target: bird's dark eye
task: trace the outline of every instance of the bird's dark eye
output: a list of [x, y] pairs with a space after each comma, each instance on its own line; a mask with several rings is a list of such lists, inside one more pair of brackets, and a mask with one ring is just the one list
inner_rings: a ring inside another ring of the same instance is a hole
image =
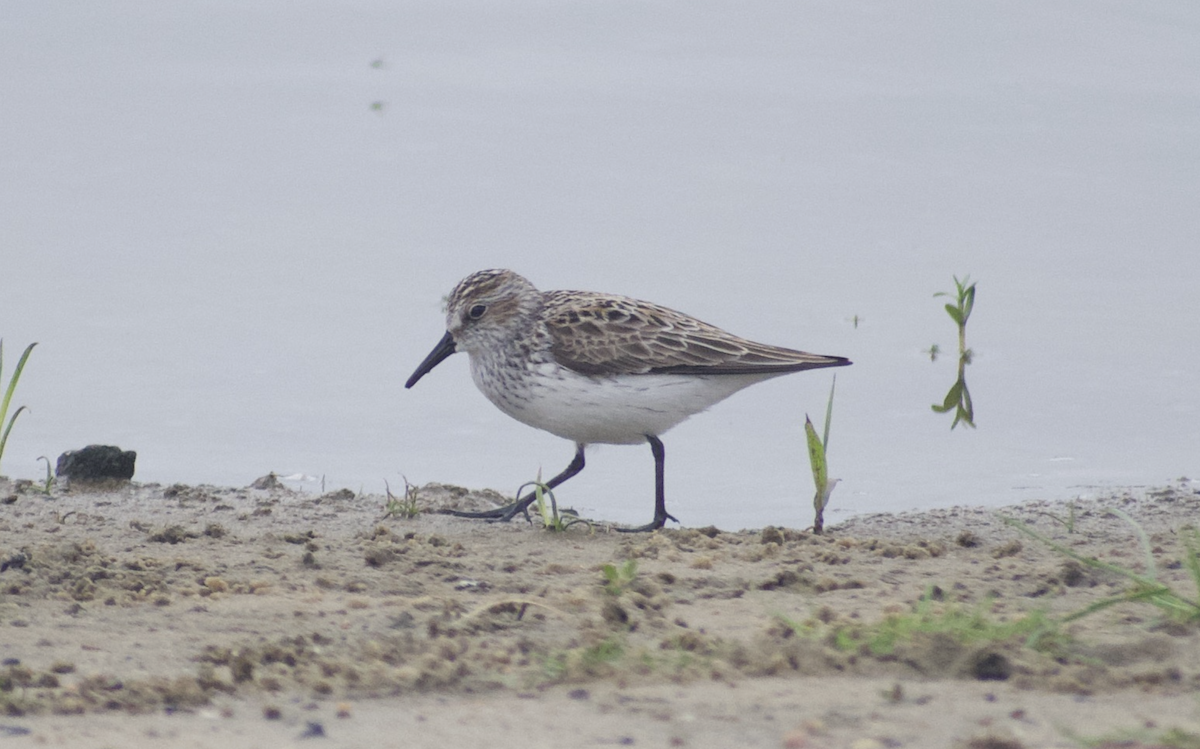
[[487, 306], [482, 304], [478, 304], [473, 306], [469, 309], [468, 314], [471, 319], [479, 319], [487, 312]]

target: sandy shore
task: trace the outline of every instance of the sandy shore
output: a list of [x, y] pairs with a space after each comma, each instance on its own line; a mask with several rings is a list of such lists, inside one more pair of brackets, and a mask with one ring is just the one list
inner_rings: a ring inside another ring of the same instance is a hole
[[1081, 737], [1132, 747], [1164, 745], [1171, 731], [1200, 734], [1200, 630], [1146, 603], [1122, 603], [1064, 624], [1062, 616], [1130, 589], [1130, 580], [1077, 562], [1004, 524], [999, 516], [1014, 517], [1079, 554], [1144, 572], [1144, 555], [1133, 525], [1103, 511], [1115, 506], [1147, 532], [1157, 578], [1194, 601], [1182, 529], [1200, 519], [1200, 494], [1191, 483], [1122, 493], [1069, 507], [1037, 503], [994, 510], [968, 508], [853, 519], [819, 536], [780, 527], [738, 532], [691, 528], [630, 536], [595, 523], [550, 533], [522, 522], [494, 525], [436, 514], [439, 507], [487, 507], [498, 495], [430, 485], [419, 491], [417, 517], [384, 516], [385, 498], [341, 492], [315, 497], [286, 490], [149, 484], [56, 488], [50, 495], [0, 479], [0, 745], [6, 746], [240, 747], [289, 746], [385, 746], [984, 747], [1074, 747]]

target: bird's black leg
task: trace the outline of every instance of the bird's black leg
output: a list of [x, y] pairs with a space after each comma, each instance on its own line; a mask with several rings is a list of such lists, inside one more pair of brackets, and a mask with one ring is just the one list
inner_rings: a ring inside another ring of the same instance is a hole
[[[535, 492], [531, 491], [527, 495], [508, 505], [490, 510], [478, 512], [471, 512], [452, 510], [446, 510], [442, 513], [459, 517], [500, 521], [509, 521], [519, 513], [523, 513], [529, 521], [527, 507], [535, 501], [536, 497]], [[580, 472], [585, 467], [584, 444], [577, 444], [577, 449], [573, 460], [563, 471], [549, 480], [545, 485], [552, 490]]]
[[652, 522], [646, 525], [632, 528], [617, 528], [622, 532], [647, 532], [662, 528], [668, 520], [679, 522], [676, 518], [666, 512], [665, 508], [664, 475], [665, 450], [661, 441], [655, 435], [646, 435], [646, 439], [650, 444], [655, 461], [656, 479], [655, 483], [656, 495], [655, 514]]

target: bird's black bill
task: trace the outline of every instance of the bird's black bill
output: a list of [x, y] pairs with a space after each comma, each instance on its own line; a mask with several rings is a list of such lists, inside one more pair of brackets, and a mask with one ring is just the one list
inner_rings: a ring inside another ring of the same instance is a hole
[[456, 352], [456, 343], [448, 331], [435, 347], [416, 369], [405, 384], [406, 389], [412, 387], [426, 374], [442, 361]]

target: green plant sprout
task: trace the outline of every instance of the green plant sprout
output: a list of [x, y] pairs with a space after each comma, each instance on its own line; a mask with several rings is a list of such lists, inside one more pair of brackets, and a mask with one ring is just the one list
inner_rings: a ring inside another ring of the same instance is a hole
[[55, 479], [51, 466], [50, 460], [45, 456], [39, 456], [38, 460], [46, 461], [46, 478], [41, 490], [43, 494], [50, 495], [51, 493], [51, 488]]
[[1046, 516], [1064, 526], [1068, 534], [1074, 534], [1076, 525], [1076, 505], [1075, 500], [1071, 500], [1068, 504], [1068, 513], [1066, 519], [1055, 513], [1047, 511], [1038, 511], [1037, 514]]
[[937, 292], [934, 297], [954, 297], [957, 301], [953, 304], [947, 303], [944, 308], [958, 326], [958, 337], [960, 358], [970, 363], [972, 356], [972, 351], [966, 347], [966, 326], [973, 309], [975, 295], [976, 283], [969, 283], [969, 273], [961, 281], [954, 275], [956, 291], [953, 295], [949, 292]]
[[601, 571], [605, 581], [605, 592], [617, 598], [633, 583], [637, 575], [637, 559], [629, 558], [619, 566], [609, 563], [603, 565]]
[[421, 510], [418, 504], [418, 487], [409, 483], [406, 478], [402, 476], [405, 484], [404, 497], [400, 499], [392, 494], [387, 481], [385, 479], [385, 486], [387, 497], [384, 517], [399, 517], [410, 519], [420, 514]]
[[[972, 312], [975, 299], [976, 283], [970, 281], [968, 274], [961, 281], [955, 276], [956, 293], [937, 292], [934, 298], [943, 296], [954, 298], [956, 302], [945, 304], [945, 310], [958, 326], [958, 345], [959, 355], [956, 381], [945, 397], [942, 404], [932, 404], [933, 412], [944, 413], [954, 410], [955, 415], [950, 428], [954, 429], [960, 422], [975, 429], [973, 404], [965, 378], [965, 367], [973, 360], [973, 351], [966, 346], [966, 326]], [[936, 359], [938, 351], [936, 344], [928, 351], [932, 361]]]
[[[1066, 616], [1062, 622], [1069, 622], [1121, 603], [1132, 602], [1146, 602], [1158, 608], [1171, 619], [1185, 623], [1200, 623], [1200, 598], [1188, 598], [1158, 580], [1155, 575], [1155, 561], [1151, 544], [1143, 528], [1126, 513], [1116, 508], [1107, 511], [1130, 524], [1137, 535], [1144, 557], [1145, 571], [1140, 573], [1121, 566], [1083, 555], [1037, 532], [1019, 520], [1001, 516], [1004, 523], [1054, 550], [1090, 568], [1118, 575], [1132, 581], [1132, 587], [1124, 593], [1105, 598]], [[1200, 530], [1189, 528], [1180, 534], [1185, 550], [1183, 564], [1187, 569], [1199, 594], [1200, 592]]]
[[813, 527], [814, 534], [823, 534], [823, 513], [830, 500], [830, 495], [840, 479], [828, 479], [827, 454], [833, 401], [836, 385], [836, 375], [834, 375], [826, 410], [823, 435], [819, 438], [810, 418], [806, 415], [805, 430], [807, 444], [815, 487], [813, 503], [815, 512]]
[[561, 515], [552, 489], [541, 480], [541, 473], [540, 468], [535, 481], [527, 482], [518, 488], [517, 494], [518, 498], [526, 487], [532, 487], [535, 495], [535, 505], [542, 523], [543, 528], [550, 531], [564, 531], [578, 523], [585, 523], [591, 528], [590, 522], [578, 517], [574, 511], [563, 508]]
[[552, 653], [545, 658], [542, 664], [546, 677], [552, 681], [561, 681], [566, 679], [600, 675], [611, 669], [613, 664], [621, 659], [625, 654], [625, 646], [618, 638], [610, 638], [590, 646], [581, 646]]
[[[7, 389], [0, 404], [0, 427], [4, 428], [0, 436], [0, 459], [2, 459], [7, 440], [17, 418], [21, 412], [27, 410], [25, 406], [20, 407], [5, 421], [12, 397], [26, 362], [32, 350], [37, 344], [36, 342], [30, 344], [23, 352], [10, 379]], [[3, 367], [3, 342], [0, 338], [0, 375], [2, 375]]]
[[1149, 728], [1142, 728], [1113, 731], [1098, 737], [1087, 737], [1072, 731], [1063, 730], [1067, 738], [1085, 747], [1107, 748], [1126, 747], [1133, 749], [1140, 747], [1163, 749], [1200, 749], [1200, 735], [1177, 727], [1164, 730], [1156, 730]]
[[969, 609], [953, 606], [935, 607], [931, 596], [922, 596], [911, 613], [888, 616], [877, 624], [861, 632], [848, 627], [837, 630], [835, 641], [840, 650], [852, 651], [864, 644], [876, 655], [887, 655], [893, 653], [896, 646], [920, 634], [949, 634], [956, 640], [964, 643], [1005, 641], [1015, 637], [1023, 637], [1027, 647], [1037, 648], [1054, 626], [1041, 611], [1035, 611], [1013, 621], [1001, 622], [993, 619], [986, 614], [991, 605], [989, 600]]
[[[1024, 638], [1024, 645], [1038, 650], [1054, 644], [1057, 626], [1042, 610], [1036, 610], [1011, 621], [998, 621], [990, 615], [991, 600], [987, 599], [972, 607], [936, 603], [931, 589], [921, 596], [910, 612], [890, 615], [876, 622], [833, 627], [831, 642], [842, 651], [854, 651], [864, 646], [874, 655], [891, 655], [899, 644], [909, 641], [919, 634], [947, 634], [960, 643], [1001, 642], [1017, 637]], [[781, 614], [775, 614], [776, 618], [800, 636], [810, 638], [821, 637], [830, 630], [819, 624], [795, 621]]]

